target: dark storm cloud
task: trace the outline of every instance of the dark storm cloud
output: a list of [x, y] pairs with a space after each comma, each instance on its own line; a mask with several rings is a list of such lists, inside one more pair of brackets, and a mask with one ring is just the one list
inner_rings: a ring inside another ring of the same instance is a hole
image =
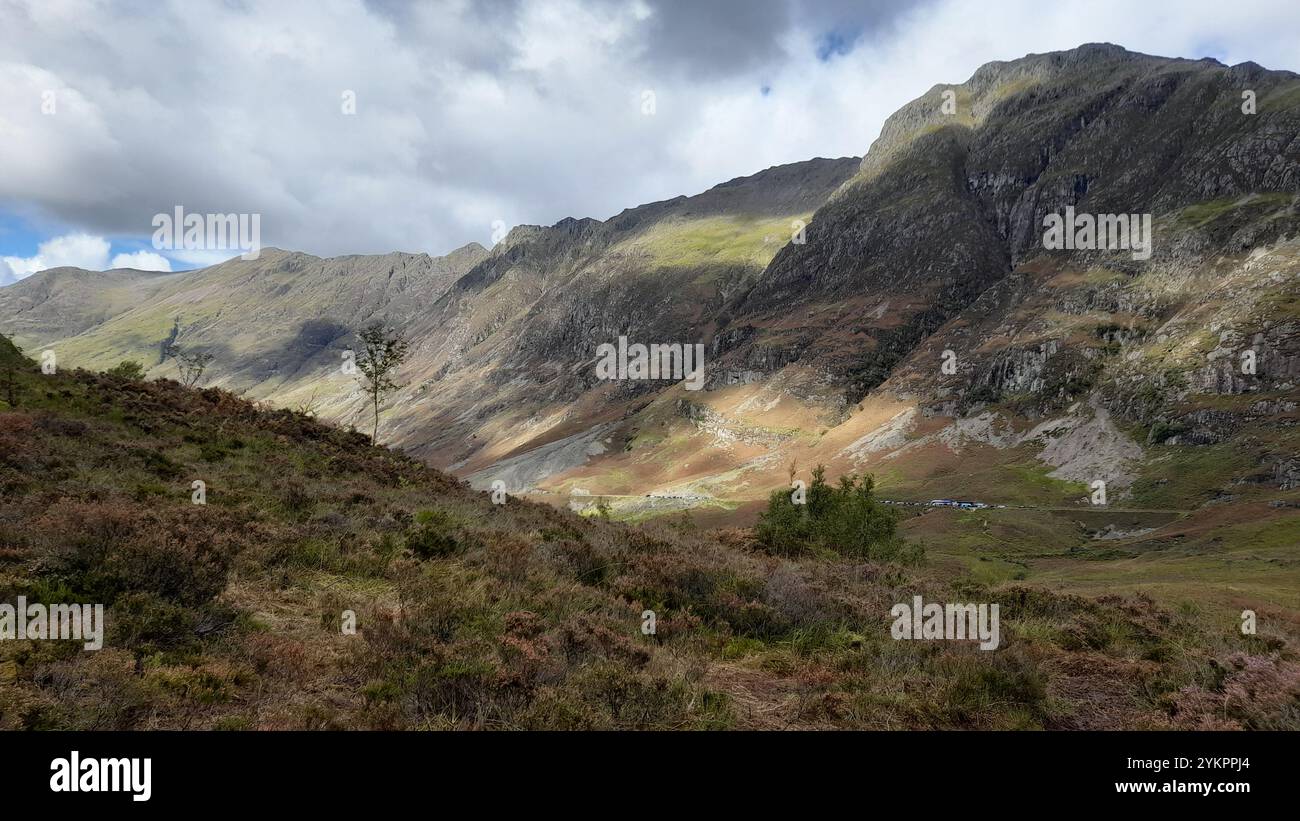
[[795, 20], [805, 22], [812, 28], [838, 28], [857, 30], [866, 38], [889, 31], [892, 24], [900, 17], [915, 10], [935, 6], [938, 0], [792, 0], [793, 9], [792, 14]]
[[648, 64], [669, 69], [684, 69], [703, 79], [750, 71], [770, 64], [781, 57], [780, 36], [789, 29], [792, 5], [784, 0], [719, 0], [715, 2], [692, 2], [688, 0], [654, 0], [645, 4], [654, 12], [643, 27], [643, 58]]
[[643, 59], [647, 64], [669, 70], [685, 70], [702, 79], [746, 73], [771, 68], [785, 57], [783, 40], [793, 29], [811, 32], [819, 42], [829, 43], [840, 53], [845, 53], [859, 42], [867, 42], [884, 33], [899, 16], [915, 8], [930, 4], [934, 0], [711, 0], [707, 3], [690, 0], [645, 0], [653, 14], [644, 26]]

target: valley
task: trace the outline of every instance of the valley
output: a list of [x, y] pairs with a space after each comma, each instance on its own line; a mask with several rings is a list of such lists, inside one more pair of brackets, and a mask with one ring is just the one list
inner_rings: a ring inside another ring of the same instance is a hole
[[[278, 249], [177, 275], [52, 269], [0, 290], [0, 329], [28, 351], [54, 350], [61, 367], [103, 370], [133, 359], [152, 377], [177, 378], [161, 351], [168, 342], [214, 357], [203, 385], [367, 431], [365, 402], [340, 366], [362, 326], [378, 320], [402, 331], [413, 344], [396, 393], [381, 408], [380, 441], [484, 489], [501, 480], [510, 492], [560, 507], [588, 508], [608, 498], [610, 517], [636, 523], [687, 515], [700, 527], [749, 527], [770, 492], [824, 464], [829, 475], [872, 474], [881, 497], [898, 502], [972, 498], [997, 508], [969, 511], [898, 506], [904, 531], [946, 577], [993, 583], [1023, 581], [1087, 596], [1121, 590], [1216, 610], [1274, 608], [1289, 632], [1300, 626], [1296, 548], [1300, 540], [1300, 79], [1289, 72], [1138, 54], [1105, 43], [985, 65], [962, 84], [940, 86], [894, 113], [863, 158], [817, 159], [767, 169], [696, 194], [630, 208], [606, 220], [568, 218], [550, 226], [517, 226], [491, 250], [472, 244], [439, 258], [417, 253], [323, 258]], [[605, 379], [600, 351], [621, 341], [703, 351], [700, 380]], [[1043, 228], [1062, 215], [1142, 215], [1142, 249], [1046, 243]], [[1259, 99], [1252, 115], [1240, 107], [1245, 88]], [[1098, 481], [1108, 502], [1092, 503]]]

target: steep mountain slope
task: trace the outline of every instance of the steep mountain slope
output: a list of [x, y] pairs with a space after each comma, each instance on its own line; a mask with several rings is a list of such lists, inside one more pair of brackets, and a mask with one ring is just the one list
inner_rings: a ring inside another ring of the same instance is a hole
[[592, 366], [597, 346], [620, 337], [667, 343], [702, 343], [710, 336], [723, 305], [760, 272], [773, 255], [856, 168], [856, 159], [817, 160], [774, 168], [720, 185], [702, 194], [630, 209], [605, 222], [565, 220], [550, 229], [517, 228], [488, 260], [455, 285], [410, 333], [423, 342], [421, 380], [413, 401], [399, 404], [394, 415], [401, 439], [434, 463], [462, 468], [487, 465], [514, 450], [552, 441], [619, 417], [636, 398], [654, 394], [663, 384], [625, 383], [613, 386], [616, 398], [607, 395], [611, 386], [598, 384]]
[[[1232, 493], [1239, 482], [1284, 495], [1295, 488], [1296, 251], [1300, 116], [1300, 80], [1290, 73], [1137, 55], [1110, 45], [986, 65], [963, 86], [939, 87], [892, 117], [855, 176], [810, 220], [806, 244], [785, 243], [767, 268], [696, 328], [709, 349], [709, 391], [691, 394], [678, 385], [654, 391], [652, 383], [594, 384], [585, 405], [548, 392], [591, 373], [589, 365], [558, 358], [575, 376], [508, 370], [517, 393], [551, 400], [552, 414], [519, 415], [526, 402], [460, 404], [491, 416], [514, 414], [512, 431], [482, 426], [478, 438], [517, 445], [508, 462], [495, 467], [469, 462], [479, 483], [497, 477], [561, 491], [761, 498], [766, 488], [785, 483], [790, 463], [878, 470], [897, 493], [920, 497], [974, 495], [989, 501], [1077, 506], [1095, 479], [1113, 483], [1112, 501], [1187, 510]], [[1043, 247], [1044, 218], [1069, 208], [1085, 214], [1152, 214], [1156, 241], [1147, 260], [1130, 250], [1050, 251]], [[1179, 461], [1203, 458], [1196, 448], [1228, 442], [1230, 430], [1255, 440], [1250, 465], [1233, 459], [1196, 489], [1131, 495], [1131, 487], [1165, 486]], [[524, 456], [533, 424], [552, 431], [559, 416], [568, 440]], [[1232, 422], [1222, 396], [1259, 394]], [[593, 322], [589, 351], [620, 329]], [[1255, 373], [1230, 374], [1253, 344]], [[1257, 114], [1241, 109], [1247, 89], [1256, 96]], [[1041, 431], [1038, 425], [1072, 408], [1068, 418]], [[1147, 439], [1173, 450], [1147, 453]], [[943, 372], [946, 350], [956, 370]]]
[[[463, 461], [489, 440], [495, 444], [480, 460], [485, 464], [514, 448], [521, 422], [527, 432], [517, 443], [534, 443], [563, 434], [565, 418], [580, 420], [590, 411], [564, 407], [581, 398], [594, 379], [582, 367], [607, 332], [697, 342], [720, 306], [766, 266], [772, 255], [857, 168], [856, 158], [798, 162], [727, 182], [701, 194], [632, 208], [606, 221], [568, 219], [550, 228], [519, 226], [488, 255], [474, 245], [441, 259], [406, 255], [322, 259], [268, 248], [257, 262], [236, 261], [178, 276], [171, 286], [104, 321], [83, 320], [75, 337], [20, 319], [23, 304], [0, 288], [0, 328], [26, 347], [53, 347], [65, 367], [106, 368], [125, 358], [141, 360], [155, 374], [168, 372], [158, 353], [166, 340], [215, 355], [207, 382], [286, 406], [310, 406], [326, 418], [354, 422], [363, 407], [352, 380], [337, 367], [356, 330], [377, 317], [403, 330], [415, 344], [402, 378], [411, 387], [391, 403], [386, 435], [440, 466]], [[51, 310], [80, 311], [77, 306], [50, 300]], [[48, 274], [39, 274], [24, 285], [33, 290]]]
[[[851, 323], [859, 337], [848, 347], [870, 350], [857, 367], [848, 368], [855, 387], [850, 399], [880, 383], [900, 356], [1018, 265], [1043, 253], [1043, 217], [1071, 208], [1095, 214], [1172, 213], [1183, 207], [1259, 192], [1295, 192], [1300, 186], [1296, 138], [1300, 81], [1289, 72], [1267, 72], [1249, 63], [1229, 69], [1212, 61], [1171, 60], [1135, 54], [1111, 45], [1088, 45], [1075, 50], [986, 65], [961, 87], [938, 87], [890, 117], [854, 181], [812, 221], [808, 243], [784, 247], [765, 274], [733, 309], [747, 333], [751, 325], [762, 331], [734, 358], [755, 361], [747, 347], [780, 345], [790, 357], [807, 355], [820, 363], [844, 349], [842, 325]], [[1287, 234], [1288, 222], [1268, 219], [1248, 241], [1263, 243]], [[1194, 250], [1162, 231], [1155, 262]], [[785, 324], [794, 307], [816, 314], [820, 321], [793, 329]], [[1242, 113], [1242, 91], [1249, 89], [1258, 97], [1258, 114]], [[878, 319], [862, 319], [862, 308], [875, 308], [887, 299], [889, 306]], [[945, 110], [944, 92], [952, 92], [953, 114]]]

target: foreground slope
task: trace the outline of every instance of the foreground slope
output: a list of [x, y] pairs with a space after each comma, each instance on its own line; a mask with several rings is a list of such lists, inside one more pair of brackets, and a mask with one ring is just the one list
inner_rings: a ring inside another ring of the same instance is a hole
[[[295, 412], [260, 408], [218, 389], [189, 390], [169, 381], [134, 381], [82, 371], [46, 375], [0, 339], [0, 366], [7, 388], [0, 416], [0, 601], [101, 602], [109, 609], [104, 649], [87, 653], [75, 642], [0, 641], [0, 726], [8, 728], [380, 728], [1195, 727], [1296, 728], [1300, 680], [1291, 633], [1266, 621], [1256, 637], [1138, 597], [1089, 600], [1012, 585], [951, 587], [925, 569], [809, 555], [792, 561], [766, 555], [745, 532], [703, 535], [684, 523], [637, 528], [595, 521], [513, 498], [499, 506], [446, 474]], [[889, 608], [915, 595], [938, 601], [993, 601], [1002, 607], [1001, 647], [986, 653], [965, 642], [892, 641]], [[654, 635], [641, 632], [646, 608], [657, 612]], [[192, 503], [195, 480], [206, 482], [206, 505]], [[341, 629], [351, 614], [357, 633]]]

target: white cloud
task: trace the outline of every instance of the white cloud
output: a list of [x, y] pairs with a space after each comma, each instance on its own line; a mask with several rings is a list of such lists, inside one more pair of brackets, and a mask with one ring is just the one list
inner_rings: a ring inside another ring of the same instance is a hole
[[170, 260], [152, 251], [142, 251], [118, 253], [110, 258], [111, 244], [106, 238], [82, 233], [73, 233], [56, 237], [40, 244], [36, 254], [30, 257], [7, 256], [0, 259], [0, 284], [8, 284], [41, 271], [65, 266], [94, 271], [121, 268], [129, 268], [148, 271], [172, 271]]
[[145, 271], [154, 271], [171, 272], [172, 268], [169, 260], [161, 255], [147, 251], [138, 251], [133, 253], [120, 253], [114, 256], [109, 266], [112, 269], [127, 268]]
[[[187, 212], [260, 213], [264, 244], [323, 254], [401, 250], [441, 253], [469, 241], [489, 244], [493, 220], [550, 224], [565, 216], [608, 217], [626, 207], [688, 193], [783, 162], [865, 153], [889, 113], [939, 83], [963, 82], [983, 63], [1105, 40], [1156, 55], [1256, 61], [1270, 68], [1300, 69], [1293, 32], [1300, 30], [1300, 5], [1291, 0], [1184, 0], [1176, 5], [1108, 0], [1046, 3], [1036, 0], [930, 0], [912, 8], [850, 0], [712, 0], [707, 4], [581, 0], [487, 4], [455, 0], [409, 5], [334, 0], [323, 14], [315, 0], [233, 3], [216, 0], [165, 0], [139, 16], [113, 2], [17, 0], [6, 6], [0, 39], [0, 199], [94, 235], [148, 238], [153, 215], [183, 206]], [[815, 47], [828, 31], [864, 11], [867, 31], [850, 52], [819, 61]], [[656, 114], [641, 114], [641, 93], [655, 91]], [[341, 113], [343, 90], [356, 93], [356, 115]], [[53, 89], [57, 113], [41, 114], [42, 93]], [[158, 72], [157, 65], [204, 68]]]
[[36, 256], [25, 258], [9, 256], [3, 258], [15, 278], [22, 279], [38, 271], [67, 266], [99, 271], [108, 267], [110, 243], [104, 238], [81, 233], [75, 233], [56, 237], [40, 244]]

